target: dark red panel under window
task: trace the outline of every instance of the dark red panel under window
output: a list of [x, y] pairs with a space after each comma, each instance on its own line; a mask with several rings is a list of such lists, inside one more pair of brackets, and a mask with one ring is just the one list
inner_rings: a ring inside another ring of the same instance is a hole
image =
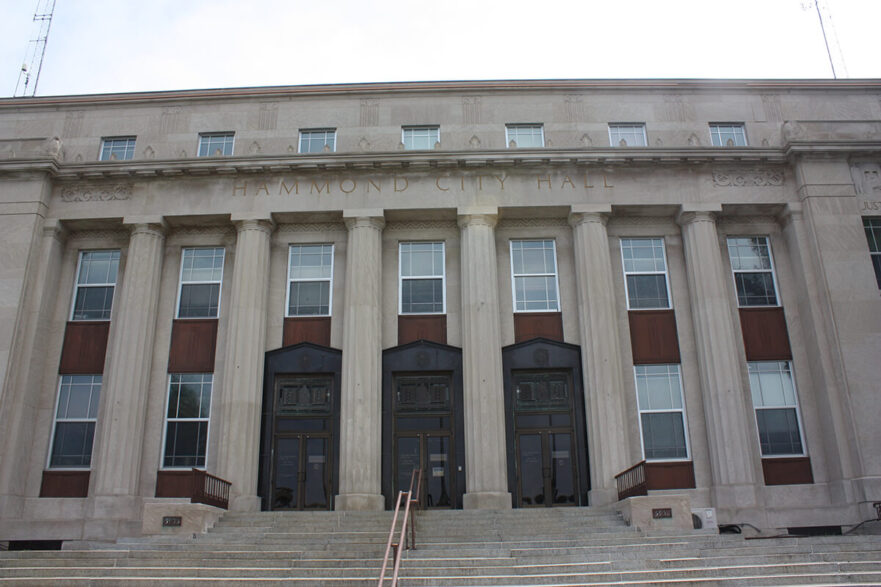
[[174, 321], [172, 331], [168, 365], [168, 373], [209, 373], [214, 371], [215, 352], [218, 321], [214, 319], [208, 319], [190, 320], [183, 319]]
[[40, 497], [83, 498], [87, 497], [90, 475], [90, 470], [74, 471], [62, 471], [44, 470], [41, 484]]
[[684, 489], [695, 488], [695, 481], [693, 464], [690, 460], [683, 462], [646, 462], [645, 468], [647, 490], [680, 489]]
[[439, 343], [446, 344], [447, 340], [447, 325], [446, 315], [398, 315], [398, 344], [401, 345], [419, 340], [425, 340]]
[[288, 346], [304, 342], [308, 342], [329, 347], [331, 335], [331, 317], [327, 316], [325, 317], [293, 317], [285, 318], [283, 336], [283, 346]]
[[59, 370], [59, 374], [101, 374], [103, 370], [110, 325], [110, 321], [90, 322], [80, 321], [67, 322]]
[[633, 364], [671, 364], [680, 362], [680, 355], [674, 310], [641, 310], [628, 312], [633, 360]]
[[792, 357], [783, 307], [772, 307], [770, 308], [740, 308], [739, 313], [747, 361], [790, 360]]
[[813, 484], [813, 478], [811, 465], [809, 457], [793, 457], [791, 458], [766, 458], [762, 459], [762, 465], [765, 485]]
[[180, 497], [191, 498], [193, 491], [193, 473], [191, 469], [185, 470], [158, 470], [157, 475], [155, 497], [160, 498], [169, 498]]
[[544, 338], [563, 342], [563, 333], [562, 314], [559, 312], [537, 312], [533, 313], [514, 313], [515, 342], [521, 342], [536, 338]]

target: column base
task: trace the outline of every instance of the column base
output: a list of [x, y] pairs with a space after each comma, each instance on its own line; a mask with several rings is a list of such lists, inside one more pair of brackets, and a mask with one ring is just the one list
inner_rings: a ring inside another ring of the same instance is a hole
[[512, 508], [512, 495], [508, 492], [470, 492], [463, 495], [463, 509], [503, 510]]
[[383, 495], [379, 494], [370, 494], [351, 493], [347, 494], [340, 494], [335, 497], [335, 511], [383, 511], [385, 508], [385, 499]]
[[617, 488], [598, 488], [592, 489], [588, 492], [588, 502], [590, 506], [603, 506], [612, 504], [618, 502], [618, 497]]
[[248, 512], [256, 512], [261, 510], [261, 497], [254, 495], [236, 495], [231, 498], [229, 506], [229, 511]]

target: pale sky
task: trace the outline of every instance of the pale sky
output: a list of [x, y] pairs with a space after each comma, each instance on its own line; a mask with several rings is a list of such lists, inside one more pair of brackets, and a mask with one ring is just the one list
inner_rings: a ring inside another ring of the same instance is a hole
[[[301, 84], [439, 80], [583, 78], [832, 78], [831, 71], [815, 9], [808, 0], [450, 0], [430, 2], [404, 0], [58, 0], [36, 95], [48, 95]], [[849, 78], [881, 78], [881, 0], [820, 0], [830, 11]], [[38, 31], [32, 19], [38, 0], [0, 0], [0, 96], [12, 96], [29, 43]]]

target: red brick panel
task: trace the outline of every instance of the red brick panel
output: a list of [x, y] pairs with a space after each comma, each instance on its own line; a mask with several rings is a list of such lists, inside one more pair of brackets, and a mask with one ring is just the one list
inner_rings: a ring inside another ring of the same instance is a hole
[[559, 312], [537, 312], [533, 313], [514, 313], [515, 342], [521, 342], [535, 338], [544, 338], [563, 342], [563, 335], [562, 314]]
[[170, 498], [179, 497], [190, 498], [193, 493], [193, 473], [191, 469], [185, 470], [158, 470], [157, 475], [155, 497], [160, 498]]
[[398, 345], [401, 345], [419, 340], [425, 340], [435, 342], [442, 344], [446, 344], [447, 340], [447, 325], [446, 314], [440, 315], [398, 315]]
[[83, 498], [87, 497], [90, 477], [90, 470], [74, 471], [62, 471], [44, 470], [41, 484], [40, 497]]
[[762, 465], [765, 485], [814, 484], [811, 465], [809, 457], [794, 457], [792, 458], [766, 458], [762, 459]]
[[187, 319], [175, 320], [173, 325], [169, 355], [168, 368], [168, 373], [209, 373], [214, 371], [215, 353], [218, 323], [217, 319], [185, 320]]
[[628, 312], [633, 360], [633, 364], [672, 364], [681, 362], [675, 316], [674, 310], [640, 310]]
[[680, 489], [686, 489], [695, 488], [695, 481], [693, 464], [690, 460], [683, 462], [646, 462], [645, 468], [647, 490]]
[[295, 317], [285, 318], [283, 333], [283, 346], [288, 346], [304, 342], [308, 342], [328, 347], [330, 346], [331, 330], [331, 317]]
[[739, 309], [741, 326], [747, 360], [752, 361], [788, 360], [792, 358], [783, 307], [774, 307], [772, 308], [743, 308]]
[[91, 322], [81, 321], [67, 322], [59, 370], [59, 374], [102, 374], [103, 370], [110, 325], [110, 321]]

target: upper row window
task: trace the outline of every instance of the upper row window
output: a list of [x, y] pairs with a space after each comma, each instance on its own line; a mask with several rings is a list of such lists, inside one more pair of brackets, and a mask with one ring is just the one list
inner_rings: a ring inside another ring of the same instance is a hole
[[233, 154], [234, 140], [234, 132], [214, 132], [210, 133], [200, 133], [199, 138], [198, 157], [230, 156]]
[[101, 150], [99, 160], [103, 161], [118, 160], [129, 160], [133, 159], [136, 140], [136, 137], [106, 137], [102, 139]]
[[738, 146], [747, 146], [747, 140], [743, 123], [710, 123], [710, 128], [711, 142], [713, 146], [731, 147]]
[[613, 147], [632, 147], [647, 146], [647, 141], [645, 127], [644, 123], [609, 123], [609, 131], [610, 145]]
[[402, 143], [405, 150], [426, 150], [435, 149], [439, 142], [439, 126], [408, 126], [402, 127]]
[[544, 142], [543, 125], [539, 124], [508, 124], [506, 127], [506, 143], [509, 148], [533, 148], [544, 147]]
[[84, 251], [80, 253], [75, 290], [71, 313], [71, 320], [76, 321], [105, 320], [110, 319], [120, 257], [120, 250], [105, 250], [103, 251]]
[[332, 128], [327, 128], [323, 129], [311, 129], [301, 130], [299, 136], [299, 153], [306, 153], [335, 152], [336, 140], [336, 130]]

